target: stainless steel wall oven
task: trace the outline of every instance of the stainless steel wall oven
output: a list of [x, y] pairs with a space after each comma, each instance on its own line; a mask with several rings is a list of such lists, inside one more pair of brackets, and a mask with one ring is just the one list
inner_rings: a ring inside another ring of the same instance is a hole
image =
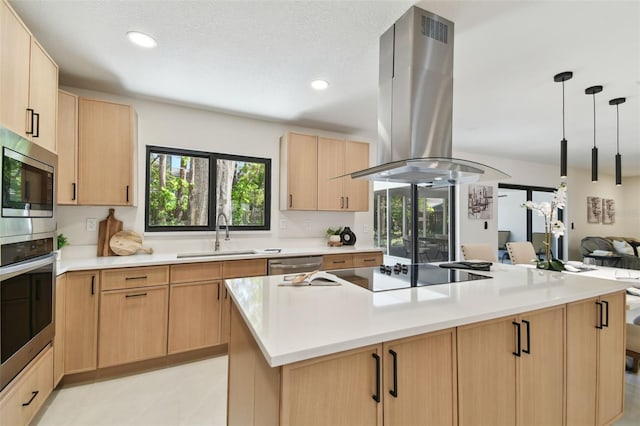
[[0, 152], [2, 175], [0, 229], [0, 389], [4, 388], [54, 337], [54, 322], [53, 311], [55, 292], [56, 268], [54, 255], [56, 232], [55, 205], [55, 169], [57, 165], [57, 156], [0, 126]]

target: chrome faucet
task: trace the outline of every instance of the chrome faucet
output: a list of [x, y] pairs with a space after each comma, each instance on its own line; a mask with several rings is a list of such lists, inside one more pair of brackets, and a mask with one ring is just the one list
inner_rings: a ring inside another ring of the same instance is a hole
[[224, 218], [225, 226], [225, 241], [226, 241], [230, 240], [229, 233], [229, 229], [228, 220], [227, 216], [223, 213], [221, 213], [217, 216], [216, 225], [216, 231], [215, 246], [214, 250], [217, 251], [221, 250], [220, 249], [219, 235], [220, 225], [220, 217]]

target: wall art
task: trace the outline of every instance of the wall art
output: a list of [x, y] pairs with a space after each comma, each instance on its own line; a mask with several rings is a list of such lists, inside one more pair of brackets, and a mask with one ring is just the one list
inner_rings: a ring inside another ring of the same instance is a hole
[[601, 197], [596, 197], [589, 196], [587, 199], [587, 223], [600, 223], [601, 219]]
[[615, 201], [612, 199], [602, 199], [602, 224], [615, 224]]
[[485, 220], [492, 219], [493, 207], [493, 186], [489, 185], [469, 185], [468, 206], [468, 219], [480, 219]]

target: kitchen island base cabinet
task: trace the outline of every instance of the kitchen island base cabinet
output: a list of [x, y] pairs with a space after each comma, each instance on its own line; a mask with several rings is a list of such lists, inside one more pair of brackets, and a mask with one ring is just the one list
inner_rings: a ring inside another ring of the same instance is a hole
[[458, 328], [458, 347], [459, 425], [522, 425], [563, 424], [564, 415], [565, 383], [565, 306], [560, 306], [474, 324]]
[[610, 424], [623, 414], [624, 390], [625, 350], [625, 293], [619, 292], [568, 304], [567, 323], [567, 426]]

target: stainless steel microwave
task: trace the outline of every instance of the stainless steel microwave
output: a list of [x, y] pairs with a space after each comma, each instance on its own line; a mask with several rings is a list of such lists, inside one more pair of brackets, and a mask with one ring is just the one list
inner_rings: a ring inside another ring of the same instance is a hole
[[55, 211], [55, 170], [57, 166], [57, 155], [18, 135], [5, 128], [0, 127], [1, 171], [2, 175], [1, 188], [1, 204], [0, 239], [17, 236], [32, 235], [54, 232], [56, 228]]

